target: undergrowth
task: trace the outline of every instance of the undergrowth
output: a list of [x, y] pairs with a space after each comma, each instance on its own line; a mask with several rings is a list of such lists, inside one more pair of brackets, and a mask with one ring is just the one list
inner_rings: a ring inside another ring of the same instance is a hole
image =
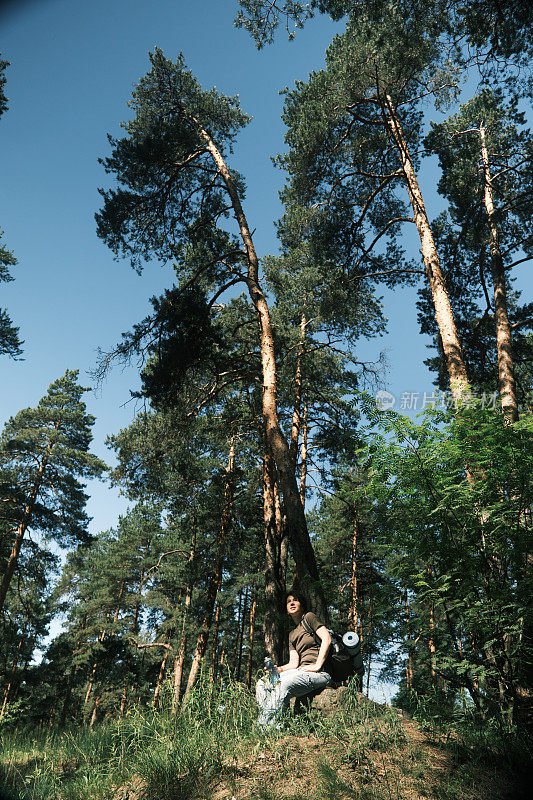
[[[330, 717], [313, 710], [300, 717], [287, 717], [280, 730], [264, 731], [256, 727], [257, 709], [253, 695], [238, 683], [231, 681], [211, 687], [208, 681], [201, 681], [177, 715], [170, 714], [170, 686], [163, 696], [162, 710], [133, 708], [124, 716], [101, 724], [93, 729], [79, 727], [61, 732], [3, 727], [0, 731], [0, 798], [12, 800], [120, 800], [135, 797], [135, 787], [142, 787], [147, 800], [205, 800], [236, 796], [257, 800], [350, 800], [403, 800], [420, 797], [451, 800], [484, 796], [469, 789], [475, 782], [475, 770], [496, 763], [510, 774], [522, 771], [531, 753], [531, 739], [510, 730], [503, 736], [491, 726], [463, 717], [453, 720], [453, 732], [444, 733], [427, 718], [424, 725], [455, 766], [452, 780], [449, 774], [431, 785], [431, 756], [423, 743], [409, 740], [399, 713], [369, 702], [361, 702], [354, 692], [348, 695], [348, 703]], [[312, 754], [305, 749], [314, 745]]]

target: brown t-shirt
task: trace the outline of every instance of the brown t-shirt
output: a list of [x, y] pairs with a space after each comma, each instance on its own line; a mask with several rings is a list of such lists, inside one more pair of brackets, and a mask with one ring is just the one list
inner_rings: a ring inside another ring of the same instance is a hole
[[[306, 631], [301, 622], [298, 626], [289, 633], [289, 651], [294, 650], [299, 654], [299, 662], [298, 666], [313, 664], [316, 662], [320, 648], [320, 637], [318, 643], [312, 635]], [[308, 626], [315, 631], [323, 625], [312, 612], [307, 612], [304, 616]]]

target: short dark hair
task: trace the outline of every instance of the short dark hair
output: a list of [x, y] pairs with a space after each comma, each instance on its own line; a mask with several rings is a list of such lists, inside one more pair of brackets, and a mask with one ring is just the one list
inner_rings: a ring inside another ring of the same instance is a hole
[[304, 613], [308, 611], [308, 603], [307, 599], [304, 594], [300, 591], [295, 589], [290, 589], [292, 590], [287, 591], [285, 595], [285, 605], [289, 596], [293, 597], [300, 602], [302, 609]]

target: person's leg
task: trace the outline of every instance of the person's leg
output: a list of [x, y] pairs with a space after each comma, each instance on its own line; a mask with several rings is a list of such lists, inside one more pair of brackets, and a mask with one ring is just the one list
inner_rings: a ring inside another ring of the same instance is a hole
[[327, 673], [314, 673], [295, 669], [281, 673], [279, 682], [269, 690], [267, 679], [261, 679], [258, 683], [256, 689], [256, 696], [261, 712], [258, 719], [258, 725], [273, 725], [279, 717], [280, 713], [289, 707], [291, 697], [297, 697], [309, 694], [326, 688], [331, 679]]
[[293, 680], [288, 690], [287, 697], [285, 701], [287, 708], [291, 697], [302, 698], [317, 694], [328, 686], [331, 681], [329, 674], [324, 672], [309, 672], [297, 670], [298, 674]]

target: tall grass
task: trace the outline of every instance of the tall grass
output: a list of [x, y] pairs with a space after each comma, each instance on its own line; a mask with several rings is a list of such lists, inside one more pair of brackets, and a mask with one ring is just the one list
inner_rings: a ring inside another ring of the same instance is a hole
[[213, 687], [206, 680], [201, 680], [180, 712], [175, 716], [170, 713], [171, 686], [163, 693], [163, 711], [133, 708], [124, 716], [104, 723], [92, 729], [81, 727], [60, 733], [55, 731], [43, 732], [6, 730], [1, 734], [0, 775], [0, 797], [21, 800], [108, 800], [119, 787], [134, 778], [146, 787], [146, 794], [159, 800], [192, 800], [196, 797], [205, 797], [237, 746], [255, 736], [255, 722], [257, 710], [253, 696], [244, 687], [229, 680]]

